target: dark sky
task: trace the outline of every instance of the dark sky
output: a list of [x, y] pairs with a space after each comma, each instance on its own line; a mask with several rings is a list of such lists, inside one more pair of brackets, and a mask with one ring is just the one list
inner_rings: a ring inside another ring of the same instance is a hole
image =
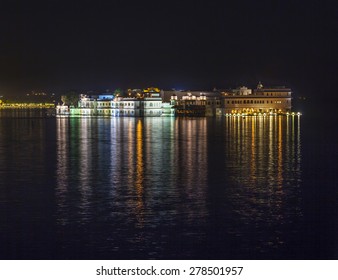
[[22, 94], [35, 90], [51, 91], [61, 93], [70, 89], [85, 90], [125, 88], [140, 88], [150, 86], [157, 86], [161, 88], [208, 89], [243, 85], [254, 86], [260, 80], [267, 85], [287, 85], [304, 95], [313, 93], [322, 86], [328, 88], [338, 84], [335, 80], [338, 61], [338, 11], [335, 1], [272, 1], [211, 1], [127, 1], [102, 1], [98, 0], [66, 1], [59, 0], [29, 1], [0, 1], [0, 95]]

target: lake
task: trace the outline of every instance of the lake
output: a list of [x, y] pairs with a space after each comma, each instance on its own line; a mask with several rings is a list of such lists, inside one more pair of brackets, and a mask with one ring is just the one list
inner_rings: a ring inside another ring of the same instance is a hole
[[1, 112], [0, 122], [0, 259], [337, 259], [337, 153], [336, 132], [324, 118], [320, 120], [309, 116], [290, 116], [195, 118], [47, 118], [41, 113], [26, 115]]

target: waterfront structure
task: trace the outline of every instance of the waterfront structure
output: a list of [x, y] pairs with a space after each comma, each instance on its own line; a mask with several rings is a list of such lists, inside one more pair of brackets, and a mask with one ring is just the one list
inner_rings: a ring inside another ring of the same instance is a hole
[[284, 114], [291, 112], [291, 89], [283, 86], [279, 87], [264, 87], [260, 82], [256, 89], [252, 90], [244, 86], [228, 90], [198, 91], [180, 91], [174, 90], [166, 91], [154, 88], [127, 90], [125, 96], [120, 96], [119, 93], [113, 94], [89, 95], [81, 95], [77, 107], [70, 107], [63, 105], [56, 106], [56, 114], [60, 116], [108, 116], [123, 117], [121, 116], [134, 117], [177, 116], [211, 116], [234, 115]]
[[237, 89], [234, 91], [221, 91], [222, 101], [222, 107], [221, 114], [258, 114], [262, 113], [277, 114], [285, 114], [291, 111], [291, 89], [283, 86], [279, 87], [274, 87], [264, 88], [260, 82], [256, 89], [251, 93], [242, 87]]
[[206, 98], [211, 97], [219, 96], [219, 92], [217, 90], [211, 91], [191, 90], [177, 90], [174, 89], [170, 90], [161, 90], [160, 93], [160, 97], [162, 98], [163, 102], [171, 102], [172, 96], [176, 96], [177, 98], [177, 100], [181, 100], [183, 97], [188, 96], [197, 96], [195, 97], [201, 96], [205, 96]]
[[91, 95], [81, 95], [77, 107], [70, 107], [63, 105], [56, 106], [56, 111], [57, 115], [66, 116], [113, 116], [120, 117], [124, 116], [133, 117], [147, 117], [162, 116], [162, 100], [160, 97], [158, 92], [152, 92], [146, 91], [143, 95], [123, 97], [111, 94]]
[[177, 95], [177, 92], [173, 92], [170, 101], [171, 105], [175, 108], [176, 115], [181, 116], [215, 116], [218, 111], [217, 109], [221, 108], [221, 103], [220, 96], [218, 92], [187, 91], [187, 92], [179, 92], [180, 99]]
[[39, 103], [29, 102], [31, 103], [23, 102], [2, 102], [0, 99], [0, 108], [5, 109], [39, 109], [43, 108], [44, 109], [55, 108], [55, 104], [53, 103]]

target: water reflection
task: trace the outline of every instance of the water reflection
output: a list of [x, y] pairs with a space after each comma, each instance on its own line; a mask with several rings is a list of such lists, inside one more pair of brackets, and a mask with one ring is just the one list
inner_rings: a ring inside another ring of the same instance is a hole
[[[136, 135], [136, 177], [135, 184], [137, 195], [137, 205], [136, 210], [137, 220], [138, 222], [137, 227], [143, 227], [144, 220], [144, 216], [142, 214], [144, 211], [144, 206], [143, 195], [144, 191], [143, 188], [144, 172], [143, 151], [143, 125], [141, 120], [137, 120]], [[132, 134], [128, 136], [132, 137]]]
[[94, 250], [97, 256], [114, 256], [118, 254], [124, 258], [136, 256], [155, 258], [173, 257], [178, 254], [181, 258], [195, 258], [199, 253], [201, 258], [216, 257], [225, 258], [226, 254], [242, 257], [253, 258], [282, 249], [299, 229], [297, 223], [302, 217], [299, 194], [301, 171], [300, 118], [274, 116], [270, 117], [224, 118], [219, 120], [206, 118], [194, 119], [150, 118], [57, 119], [57, 185], [56, 190], [57, 218], [61, 231], [67, 235], [64, 241], [64, 247], [77, 234], [83, 233], [80, 244], [86, 243], [87, 250]]
[[62, 211], [66, 206], [66, 197], [68, 189], [69, 181], [69, 153], [68, 155], [69, 149], [69, 140], [68, 142], [69, 124], [68, 119], [57, 119], [58, 124], [57, 127], [57, 140], [56, 138], [57, 146], [57, 170], [56, 174], [57, 178], [56, 194], [57, 198], [58, 210], [59, 212], [57, 216], [57, 220], [63, 225], [67, 222], [67, 215], [62, 215]]
[[222, 185], [226, 190], [223, 195], [224, 201], [217, 200], [218, 205], [212, 207], [216, 211], [225, 211], [225, 222], [220, 230], [227, 234], [227, 238], [232, 242], [243, 244], [240, 249], [241, 253], [256, 258], [262, 254], [269, 254], [269, 257], [273, 257], [273, 249], [280, 250], [284, 249], [286, 244], [292, 237], [292, 231], [297, 232], [302, 214], [300, 206], [301, 154], [300, 129], [300, 121], [298, 117], [288, 118], [280, 116], [267, 117], [237, 118], [227, 117], [224, 133], [225, 144], [224, 149], [225, 159], [223, 163], [223, 170], [227, 177], [226, 184]]

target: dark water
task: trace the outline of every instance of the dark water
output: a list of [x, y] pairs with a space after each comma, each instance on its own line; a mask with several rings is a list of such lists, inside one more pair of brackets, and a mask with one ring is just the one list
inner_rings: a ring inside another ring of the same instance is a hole
[[7, 116], [0, 117], [0, 258], [5, 259], [337, 259], [337, 151], [336, 134], [327, 123], [306, 117], [272, 117], [176, 119], [172, 118], [78, 118], [66, 119]]

